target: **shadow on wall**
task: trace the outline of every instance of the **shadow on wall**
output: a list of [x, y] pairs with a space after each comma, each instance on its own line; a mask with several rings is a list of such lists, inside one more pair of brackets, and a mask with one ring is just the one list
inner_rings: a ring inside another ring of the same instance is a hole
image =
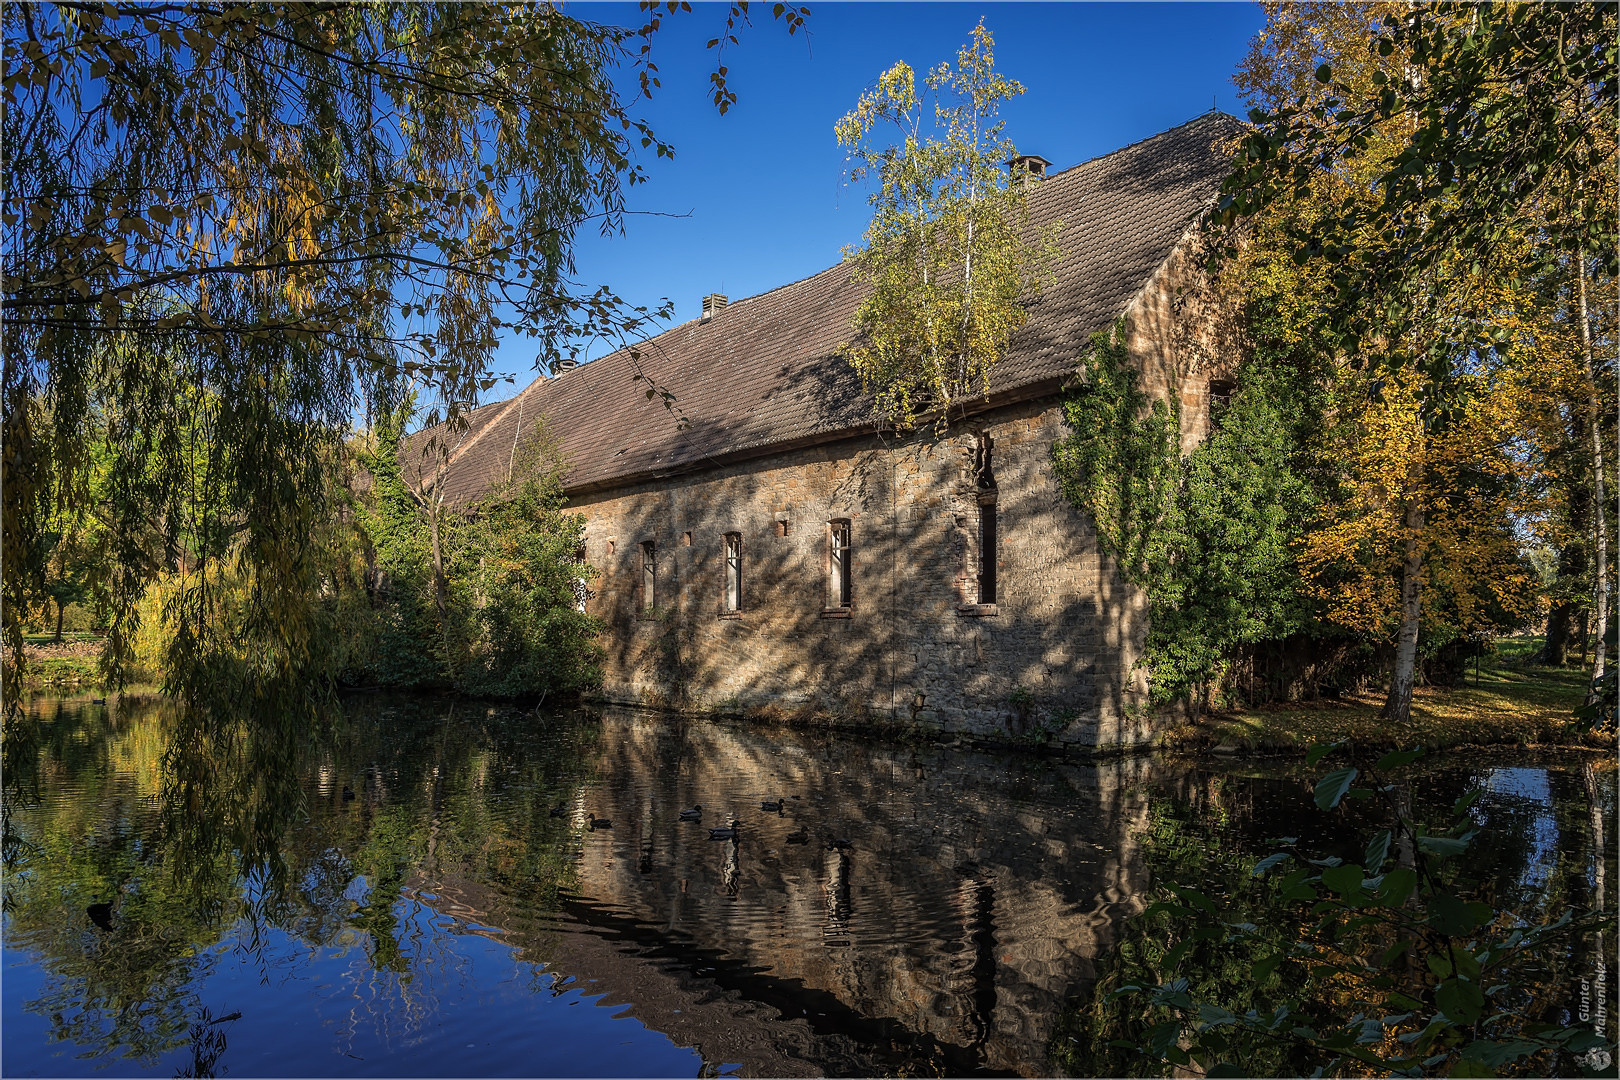
[[[612, 700], [726, 711], [769, 707], [917, 726], [931, 731], [1111, 744], [1141, 742], [1147, 727], [1135, 719], [1144, 686], [1132, 667], [1145, 626], [1145, 607], [1097, 550], [1092, 529], [1061, 495], [1050, 473], [1050, 443], [1062, 433], [1057, 404], [1048, 399], [998, 409], [940, 440], [927, 433], [903, 439], [857, 438], [577, 500], [571, 507], [587, 515], [587, 558], [602, 570], [594, 610], [608, 622], [605, 694]], [[999, 603], [977, 605], [982, 491], [974, 484], [974, 448], [985, 431], [994, 436]], [[834, 522], [847, 522], [852, 566], [848, 605], [836, 594], [831, 535]], [[727, 533], [740, 536], [740, 609], [727, 611]]]

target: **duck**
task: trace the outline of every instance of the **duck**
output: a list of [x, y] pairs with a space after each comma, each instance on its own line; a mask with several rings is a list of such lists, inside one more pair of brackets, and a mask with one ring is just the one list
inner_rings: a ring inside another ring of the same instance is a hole
[[829, 851], [846, 851], [851, 849], [852, 845], [851, 841], [845, 838], [829, 838], [826, 842], [826, 849]]
[[560, 800], [549, 812], [550, 818], [564, 818], [566, 815], [566, 803]]
[[679, 810], [679, 820], [688, 821], [696, 821], [701, 820], [702, 814], [702, 808], [700, 803], [691, 808]]
[[92, 698], [92, 705], [105, 705], [107, 702], [107, 698]]
[[785, 838], [786, 843], [802, 845], [809, 842], [809, 835], [807, 829], [801, 828], [789, 834]]
[[711, 840], [733, 840], [738, 838], [740, 834], [740, 823], [734, 818], [727, 826], [711, 828], [709, 834]]
[[612, 824], [611, 820], [598, 818], [592, 812], [589, 816], [588, 827], [592, 831], [600, 829], [612, 829]]
[[785, 800], [780, 797], [774, 801], [765, 800], [760, 803], [761, 810], [780, 814], [783, 810]]
[[355, 791], [349, 785], [344, 785], [341, 792], [342, 801], [351, 801], [357, 798]]

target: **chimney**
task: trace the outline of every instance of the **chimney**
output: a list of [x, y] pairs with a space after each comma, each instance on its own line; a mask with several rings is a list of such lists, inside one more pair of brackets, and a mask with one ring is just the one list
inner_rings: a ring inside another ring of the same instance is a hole
[[1012, 182], [1021, 182], [1026, 186], [1031, 186], [1044, 180], [1051, 162], [1039, 155], [1025, 154], [1012, 157], [1006, 162]]
[[714, 293], [702, 297], [702, 314], [699, 322], [707, 322], [728, 305], [728, 298], [725, 294]]

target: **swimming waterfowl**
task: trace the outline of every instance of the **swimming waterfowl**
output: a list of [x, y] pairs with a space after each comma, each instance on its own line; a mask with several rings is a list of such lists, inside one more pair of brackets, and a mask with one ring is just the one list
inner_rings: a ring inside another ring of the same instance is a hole
[[689, 809], [682, 809], [679, 813], [679, 820], [694, 821], [701, 820], [702, 814], [702, 808], [700, 803]]
[[608, 829], [612, 829], [612, 822], [608, 819], [602, 819], [595, 817], [594, 812], [589, 815], [588, 826], [589, 830]]
[[774, 801], [761, 801], [760, 808], [765, 811], [779, 813], [783, 812], [784, 803], [785, 799], [779, 798]]
[[109, 931], [113, 930], [112, 919], [112, 903], [97, 903], [89, 905], [86, 909], [87, 914], [92, 922], [103, 931]]
[[709, 829], [710, 840], [728, 840], [737, 839], [740, 834], [740, 823], [734, 818], [727, 826]]
[[826, 849], [830, 851], [846, 851], [851, 849], [852, 845], [851, 841], [845, 838], [829, 838], [826, 842]]
[[786, 843], [791, 844], [806, 844], [809, 840], [809, 835], [807, 829], [802, 828], [792, 833], [788, 834], [785, 838]]
[[560, 800], [559, 803], [549, 811], [549, 816], [553, 818], [564, 818], [566, 815], [566, 803]]

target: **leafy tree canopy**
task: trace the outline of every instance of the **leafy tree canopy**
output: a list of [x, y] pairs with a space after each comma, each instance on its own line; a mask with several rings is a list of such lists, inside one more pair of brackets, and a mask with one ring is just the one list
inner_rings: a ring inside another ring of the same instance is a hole
[[856, 281], [872, 289], [854, 316], [856, 339], [841, 351], [859, 373], [881, 419], [901, 427], [913, 426], [919, 414], [938, 408], [941, 423], [968, 395], [989, 393], [991, 369], [1027, 316], [1024, 304], [1038, 292], [1055, 250], [1056, 226], [1037, 233], [1029, 226], [1024, 183], [1005, 167], [1017, 152], [997, 115], [1001, 103], [1023, 93], [1024, 87], [994, 70], [993, 38], [981, 21], [953, 65], [942, 63], [927, 74], [920, 90], [913, 69], [903, 61], [886, 70], [835, 128], [836, 139], [850, 153], [852, 182], [876, 181], [870, 200], [875, 210], [862, 247], [846, 252]]

